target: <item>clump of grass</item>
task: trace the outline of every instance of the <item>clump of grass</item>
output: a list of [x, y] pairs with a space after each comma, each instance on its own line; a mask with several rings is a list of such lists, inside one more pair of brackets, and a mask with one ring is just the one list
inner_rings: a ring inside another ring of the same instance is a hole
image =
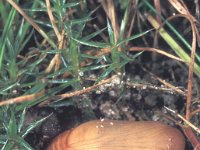
[[[1, 130], [0, 143], [1, 147], [6, 150], [15, 148], [20, 149], [33, 149], [23, 138], [34, 128], [44, 121], [48, 116], [34, 122], [28, 126], [24, 128], [24, 122], [27, 108], [37, 105], [50, 99], [63, 91], [68, 87], [72, 87], [74, 91], [83, 89], [83, 82], [86, 74], [90, 74], [95, 70], [105, 70], [101, 73], [96, 75], [96, 83], [107, 78], [111, 75], [117, 72], [123, 73], [124, 67], [127, 63], [135, 60], [135, 57], [130, 57], [126, 55], [125, 45], [126, 43], [147, 33], [148, 32], [141, 33], [127, 38], [124, 36], [128, 10], [126, 10], [120, 26], [120, 30], [116, 30], [111, 23], [116, 15], [110, 17], [107, 21], [107, 27], [91, 33], [88, 28], [87, 23], [94, 19], [91, 15], [95, 13], [96, 9], [92, 10], [88, 13], [86, 1], [81, 1], [69, 2], [57, 0], [44, 2], [39, 0], [26, 2], [20, 7], [18, 1], [14, 2], [10, 0], [7, 3], [0, 1], [0, 7], [2, 27], [0, 42], [0, 89], [1, 105], [12, 103], [14, 105], [0, 106], [1, 121], [0, 126]], [[109, 41], [100, 40], [95, 42], [93, 39], [103, 33], [107, 32], [109, 37]], [[30, 49], [28, 46], [34, 43], [34, 47]], [[111, 56], [103, 51], [107, 49]], [[85, 102], [90, 103], [90, 99], [86, 99]], [[92, 112], [90, 107], [87, 111]], [[113, 11], [114, 13], [114, 6], [112, 3]], [[46, 14], [50, 18], [45, 18]], [[61, 105], [66, 105], [66, 102]], [[40, 41], [41, 37], [43, 42]]]

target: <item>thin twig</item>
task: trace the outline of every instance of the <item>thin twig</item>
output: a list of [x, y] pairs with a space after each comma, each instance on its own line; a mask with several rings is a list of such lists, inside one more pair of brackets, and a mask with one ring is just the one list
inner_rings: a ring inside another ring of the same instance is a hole
[[[86, 93], [90, 92], [98, 87], [107, 83], [109, 83], [113, 81], [115, 79], [117, 79], [118, 75], [115, 75], [111, 77], [111, 78], [103, 80], [97, 84], [94, 85], [83, 89], [81, 90], [67, 93], [58, 95], [52, 97], [50, 98], [54, 100], [57, 99], [62, 99], [71, 97], [80, 95]], [[0, 102], [0, 106], [13, 104], [18, 103], [25, 102], [29, 101], [34, 100], [39, 97], [43, 95], [44, 95], [44, 90], [41, 90], [43, 91], [37, 93], [28, 95], [24, 95], [19, 97], [8, 99]], [[47, 101], [43, 102], [46, 103], [47, 103]]]
[[141, 67], [143, 70], [147, 72], [154, 77], [160, 82], [165, 85], [165, 86], [170, 88], [180, 94], [184, 96], [185, 96], [185, 92], [171, 84], [162, 79], [151, 72], [146, 69], [147, 68]]
[[113, 80], [118, 78], [118, 75], [115, 75], [110, 78], [103, 80], [97, 84], [94, 85], [86, 88], [84, 88], [81, 90], [79, 90], [75, 91], [62, 94], [54, 96], [53, 96], [48, 100], [47, 100], [44, 102], [39, 105], [42, 106], [46, 104], [51, 102], [52, 101], [59, 100], [57, 99], [61, 100], [63, 99], [72, 97], [84, 94], [84, 93], [88, 93], [100, 86], [105, 84], [108, 83], [112, 82]]
[[191, 117], [196, 114], [200, 112], [200, 108], [197, 109], [193, 111], [192, 111], [190, 115], [191, 115]]
[[94, 85], [83, 89], [78, 91], [71, 92], [59, 95], [57, 96], [62, 99], [71, 97], [79, 95], [90, 92], [98, 87], [107, 83], [113, 82], [111, 81], [115, 79], [119, 76], [115, 75], [111, 77], [111, 78], [103, 80], [97, 84]]
[[178, 88], [177, 87], [175, 91], [173, 88], [159, 87], [154, 85], [142, 83], [134, 83], [127, 81], [125, 84], [129, 87], [134, 88], [138, 88], [142, 90], [145, 90], [149, 89], [154, 90], [158, 90], [172, 94], [174, 94], [176, 92], [178, 94], [183, 95], [181, 96], [186, 96], [186, 92], [183, 91]]
[[177, 113], [173, 110], [165, 106], [164, 107], [165, 109], [173, 113], [174, 114], [183, 121], [186, 123], [184, 124], [186, 124], [192, 128], [193, 129], [200, 134], [200, 129], [186, 119], [184, 117]]
[[191, 121], [189, 121], [179, 114], [177, 113], [173, 110], [165, 106], [164, 105], [165, 109], [166, 109], [174, 114], [183, 121], [184, 121], [187, 126], [182, 126], [182, 128], [185, 134], [192, 144], [195, 150], [200, 150], [200, 145], [197, 138], [196, 137], [196, 136], [191, 129], [191, 128], [193, 129], [198, 133], [200, 133], [200, 129], [191, 123], [189, 122]]

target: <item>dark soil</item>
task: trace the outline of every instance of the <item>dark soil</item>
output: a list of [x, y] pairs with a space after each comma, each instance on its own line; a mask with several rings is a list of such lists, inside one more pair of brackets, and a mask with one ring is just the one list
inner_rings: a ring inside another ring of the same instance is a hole
[[[187, 88], [187, 71], [185, 67], [175, 61], [157, 56], [156, 55], [155, 61], [149, 61], [145, 58], [152, 57], [151, 53], [146, 53], [135, 62], [126, 65], [126, 73], [124, 76], [124, 82], [129, 82], [138, 83], [140, 86], [135, 85], [131, 86], [125, 86], [127, 85], [107, 89], [103, 92], [99, 94], [95, 92], [65, 101], [73, 101], [76, 105], [68, 103], [68, 106], [64, 106], [56, 108], [46, 107], [39, 107], [31, 108], [28, 113], [26, 122], [27, 124], [33, 120], [52, 114], [44, 123], [27, 136], [27, 141], [36, 149], [45, 149], [52, 139], [62, 131], [69, 129], [89, 120], [104, 118], [106, 119], [129, 120], [149, 120], [160, 121], [180, 129], [174, 122], [165, 117], [165, 115], [178, 120], [175, 116], [170, 114], [164, 107], [164, 105], [174, 110], [184, 116], [186, 97], [173, 91], [164, 91], [160, 88], [164, 86], [152, 75], [142, 69], [144, 67], [164, 80], [184, 90]], [[191, 119], [195, 124], [199, 123], [197, 115]], [[187, 144], [186, 149], [193, 149], [188, 141]], [[194, 91], [199, 92], [199, 88], [194, 86]], [[199, 83], [199, 80], [195, 78], [194, 82]], [[152, 86], [156, 87], [154, 89], [150, 88]], [[146, 62], [144, 63], [136, 63], [138, 62]], [[197, 93], [193, 93], [194, 97]]]

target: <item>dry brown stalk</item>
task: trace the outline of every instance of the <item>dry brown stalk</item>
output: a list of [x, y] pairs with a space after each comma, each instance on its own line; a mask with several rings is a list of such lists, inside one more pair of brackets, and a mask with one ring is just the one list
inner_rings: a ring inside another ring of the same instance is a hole
[[38, 98], [44, 94], [44, 91], [42, 91], [40, 92], [28, 95], [25, 95], [14, 98], [8, 99], [0, 102], [0, 106], [8, 105], [13, 104], [24, 102], [25, 102], [37, 99]]
[[[188, 121], [189, 123], [191, 116], [191, 106], [192, 90], [192, 86], [193, 74], [195, 58], [196, 45], [198, 34], [196, 35], [198, 32], [197, 28], [194, 22], [197, 20], [190, 14], [190, 13], [186, 6], [182, 0], [174, 1], [176, 0], [169, 0], [169, 1], [174, 8], [181, 14], [190, 21], [190, 22], [192, 29], [192, 43], [191, 56], [191, 60], [189, 64], [189, 68], [188, 83], [187, 89], [188, 91], [187, 95], [186, 108], [186, 121]], [[195, 149], [198, 150], [200, 149], [200, 145], [199, 142], [196, 137], [192, 131], [189, 127], [185, 127], [187, 128], [184, 128], [185, 133], [188, 138], [192, 144]]]
[[171, 84], [162, 79], [151, 72], [146, 69], [147, 68], [142, 67], [143, 70], [147, 72], [154, 77], [160, 82], [165, 85], [165, 86], [170, 88], [171, 89], [175, 91], [181, 95], [185, 96], [186, 95], [185, 92]]
[[72, 97], [81, 95], [85, 93], [88, 93], [102, 85], [106, 84], [107, 83], [111, 83], [113, 80], [118, 79], [118, 75], [115, 75], [110, 78], [103, 80], [100, 82], [92, 86], [85, 88], [84, 88], [81, 90], [79, 90], [75, 91], [62, 94], [51, 97], [50, 99], [40, 104], [42, 105], [39, 106], [45, 105], [45, 104], [50, 102], [51, 101], [55, 101], [55, 99], [59, 99], [59, 100]]
[[111, 22], [114, 34], [115, 43], [116, 42], [117, 42], [119, 34], [119, 25], [118, 25], [116, 16], [114, 4], [113, 0], [100, 0], [100, 2], [102, 5], [105, 11]]
[[[63, 94], [58, 95], [51, 97], [51, 100], [60, 99], [62, 99], [76, 96], [86, 93], [90, 92], [98, 87], [107, 83], [111, 83], [113, 80], [118, 79], [118, 75], [115, 75], [110, 78], [103, 80], [97, 84], [94, 85], [86, 88], [81, 89], [83, 90], [79, 90], [71, 92], [70, 92]], [[0, 106], [8, 105], [18, 103], [34, 100], [37, 98], [38, 98], [43, 95], [44, 95], [44, 89], [43, 91], [33, 94], [20, 96], [15, 98], [8, 99], [0, 102]], [[46, 101], [42, 103], [42, 105], [48, 102]]]
[[157, 49], [157, 48], [143, 47], [132, 47], [127, 50], [132, 51], [149, 51], [158, 53], [168, 57], [176, 60], [181, 62], [185, 62], [186, 63], [185, 61], [180, 58], [173, 55], [164, 51], [164, 50]]
[[46, 0], [47, 11], [49, 16], [49, 18], [51, 22], [52, 26], [57, 37], [58, 41], [61, 41], [61, 35], [58, 28], [56, 24], [56, 21], [53, 15], [50, 3], [50, 0]]

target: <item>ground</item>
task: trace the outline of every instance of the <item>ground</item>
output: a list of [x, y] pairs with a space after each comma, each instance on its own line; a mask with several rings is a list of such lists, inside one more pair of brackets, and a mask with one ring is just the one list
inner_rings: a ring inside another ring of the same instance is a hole
[[[179, 129], [181, 128], [166, 116], [179, 120], [163, 107], [166, 106], [183, 115], [184, 115], [185, 109], [186, 96], [180, 94], [167, 88], [169, 90], [162, 90], [165, 86], [158, 81], [152, 74], [153, 73], [166, 81], [180, 88], [184, 91], [187, 87], [187, 67], [174, 60], [169, 59], [161, 56], [149, 53], [146, 53], [140, 57], [135, 62], [125, 65], [124, 83], [120, 83], [120, 85], [107, 89], [100, 93], [95, 91], [78, 97], [73, 98], [75, 105], [71, 103], [66, 106], [56, 108], [46, 107], [35, 107], [30, 109], [27, 115], [27, 123], [37, 118], [43, 117], [51, 114], [51, 116], [40, 126], [27, 136], [27, 140], [31, 145], [37, 149], [44, 149], [54, 137], [62, 131], [69, 129], [89, 120], [104, 118], [106, 119], [125, 120], [147, 120], [162, 121]], [[191, 119], [198, 124], [198, 116], [196, 116]], [[191, 148], [190, 142], [187, 142], [187, 148]], [[134, 84], [129, 86], [125, 83], [130, 83], [131, 80]], [[198, 87], [194, 86], [194, 91], [199, 91]], [[196, 77], [194, 81], [200, 83]], [[154, 57], [155, 61], [149, 61]], [[151, 73], [146, 71], [147, 70], [151, 70]], [[67, 99], [66, 101], [71, 101], [71, 99]], [[143, 70], [144, 66], [147, 69]], [[194, 92], [193, 95], [198, 94]], [[140, 62], [146, 62], [144, 63], [138, 63]]]

